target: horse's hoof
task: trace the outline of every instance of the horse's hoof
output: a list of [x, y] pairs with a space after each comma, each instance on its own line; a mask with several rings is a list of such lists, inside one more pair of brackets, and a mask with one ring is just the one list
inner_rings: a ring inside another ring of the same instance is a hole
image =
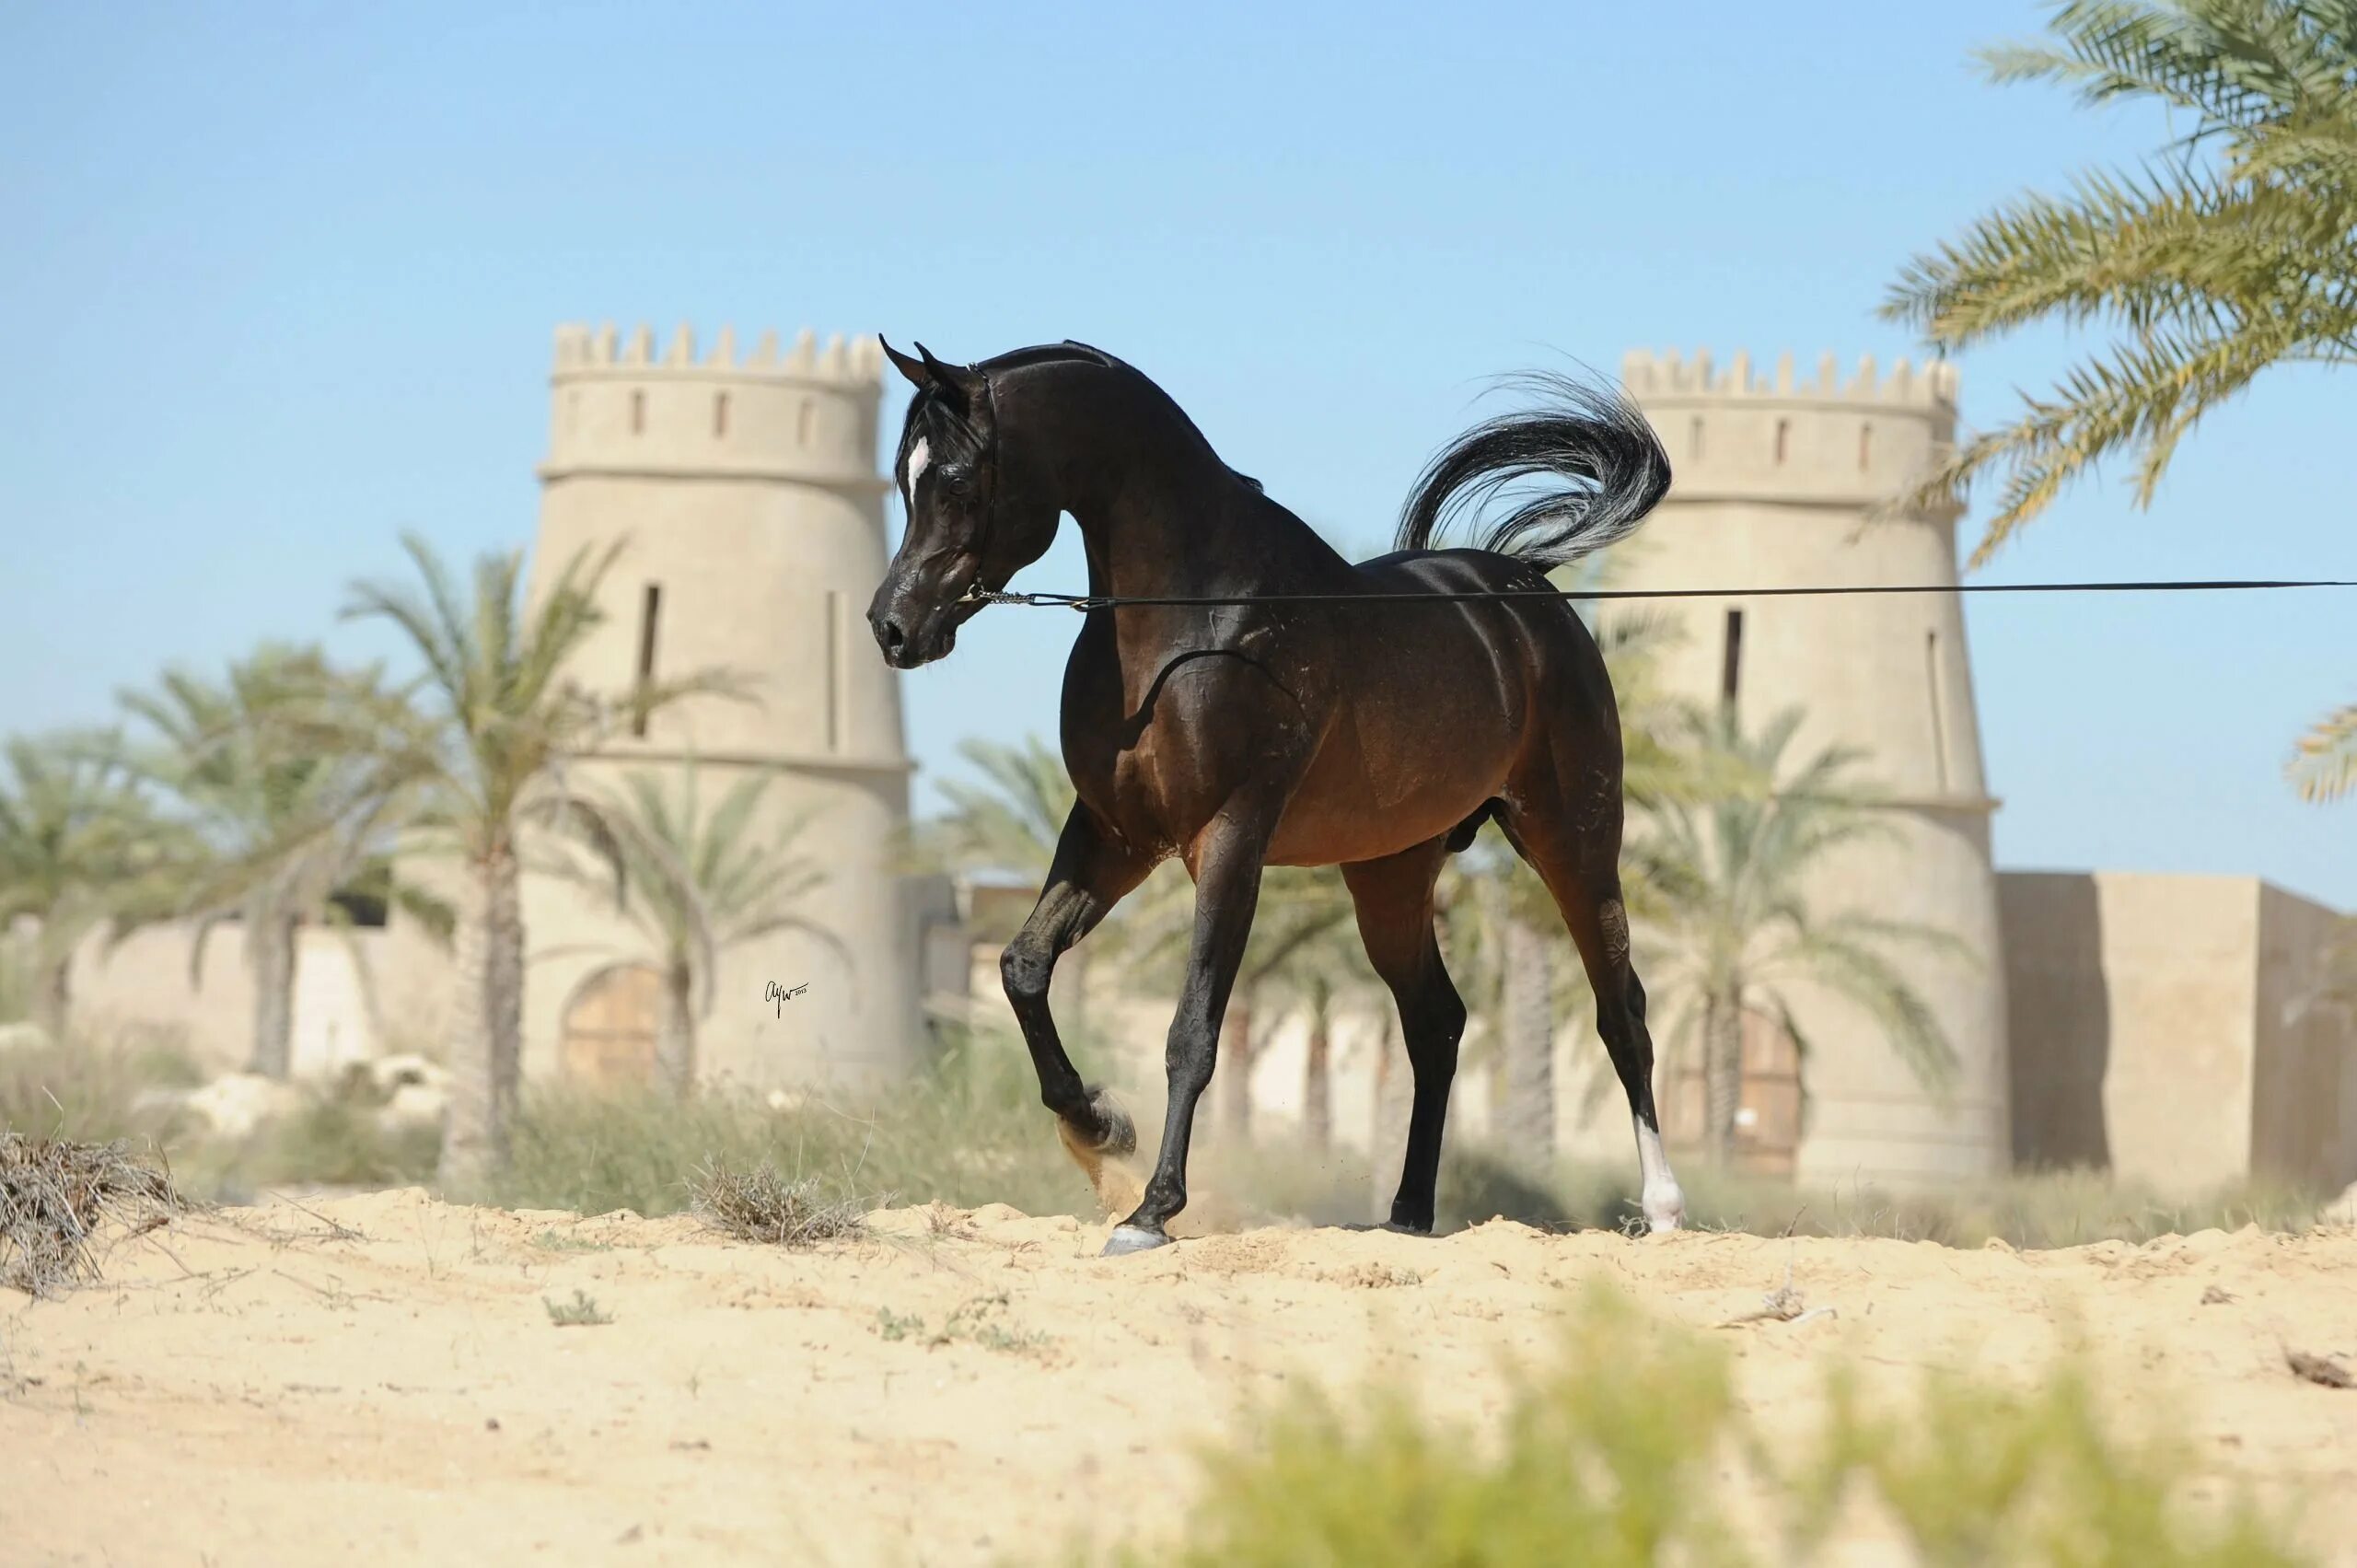
[[1661, 1234], [1675, 1232], [1681, 1228], [1685, 1215], [1685, 1205], [1682, 1191], [1673, 1187], [1667, 1192], [1650, 1195], [1643, 1204], [1649, 1233]]
[[1099, 1119], [1105, 1132], [1097, 1145], [1097, 1152], [1118, 1158], [1130, 1156], [1137, 1147], [1134, 1122], [1106, 1088], [1098, 1087], [1090, 1092], [1088, 1102], [1091, 1109]]
[[1389, 1233], [1428, 1238], [1433, 1232], [1430, 1225], [1417, 1225], [1394, 1219], [1384, 1223], [1381, 1228]]
[[1124, 1224], [1115, 1226], [1099, 1256], [1111, 1257], [1148, 1250], [1168, 1245], [1171, 1239], [1167, 1234]]

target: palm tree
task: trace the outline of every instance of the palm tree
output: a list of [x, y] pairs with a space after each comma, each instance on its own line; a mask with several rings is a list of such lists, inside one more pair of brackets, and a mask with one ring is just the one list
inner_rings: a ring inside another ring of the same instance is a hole
[[1353, 914], [1322, 923], [1297, 945], [1283, 963], [1271, 973], [1264, 988], [1279, 1017], [1300, 1016], [1306, 1028], [1304, 1071], [1304, 1127], [1312, 1148], [1323, 1150], [1330, 1146], [1332, 1131], [1333, 1030], [1344, 1013], [1365, 1007], [1388, 1007], [1387, 993], [1368, 960]]
[[745, 694], [741, 677], [713, 669], [611, 693], [586, 691], [566, 668], [601, 619], [596, 591], [621, 549], [620, 540], [592, 558], [586, 548], [568, 562], [535, 610], [524, 606], [521, 552], [480, 557], [468, 595], [422, 539], [403, 537], [422, 583], [355, 582], [344, 617], [387, 619], [406, 634], [426, 669], [401, 703], [378, 704], [340, 715], [348, 746], [377, 761], [374, 788], [403, 796], [403, 821], [415, 849], [454, 856], [460, 866], [449, 1049], [450, 1095], [439, 1176], [447, 1185], [475, 1184], [505, 1161], [508, 1124], [520, 1087], [524, 934], [519, 878], [527, 835], [549, 833], [586, 845], [621, 876], [630, 828], [608, 802], [572, 787], [568, 764], [598, 749], [621, 726], [699, 693]]
[[[1309, 1094], [1309, 1117], [1330, 1123], [1330, 1028], [1334, 1005], [1347, 993], [1355, 976], [1350, 952], [1359, 954], [1355, 972], [1372, 977], [1357, 938], [1354, 906], [1338, 871], [1329, 868], [1278, 866], [1264, 871], [1254, 923], [1223, 1023], [1220, 1063], [1224, 1085], [1218, 1107], [1223, 1129], [1238, 1143], [1248, 1137], [1251, 1116], [1251, 1080], [1259, 1042], [1253, 1032], [1262, 999], [1304, 1005], [1311, 1028], [1311, 1057], [1305, 1086]], [[1165, 940], [1146, 960], [1170, 973], [1183, 966], [1188, 942]], [[1165, 923], [1172, 936], [1192, 937], [1192, 900], [1175, 900], [1185, 907], [1186, 920]]]
[[2333, 800], [2357, 786], [2357, 704], [2350, 704], [2325, 717], [2299, 744], [2287, 772], [2305, 800], [2319, 802]]
[[[377, 672], [353, 674], [332, 668], [317, 648], [265, 644], [217, 685], [186, 670], [168, 671], [154, 692], [123, 692], [121, 703], [156, 734], [132, 765], [167, 790], [203, 852], [178, 863], [175, 904], [195, 922], [190, 961], [191, 984], [197, 983], [210, 934], [226, 920], [238, 920], [255, 987], [250, 1071], [281, 1079], [289, 1072], [298, 932], [304, 923], [349, 923], [332, 896], [373, 865], [386, 848], [386, 819], [394, 797], [363, 789], [359, 760], [318, 745], [310, 719], [322, 707], [381, 701]], [[393, 880], [388, 895], [439, 930], [447, 912], [407, 882]]]
[[[1883, 307], [1886, 318], [1915, 326], [1944, 354], [2049, 320], [2110, 327], [2119, 341], [2073, 367], [2049, 396], [2028, 399], [2014, 423], [1967, 441], [1903, 500], [1913, 505], [1961, 505], [1977, 480], [2002, 472], [2001, 503], [1971, 560], [1980, 565], [2076, 477], [2118, 453], [2135, 460], [2135, 505], [2147, 505], [2180, 440], [2207, 414], [2276, 365], [2345, 365], [2357, 358], [2357, 11], [2345, 0], [2073, 0], [2054, 12], [2054, 43], [1991, 48], [1980, 54], [1992, 80], [2068, 84], [2090, 106], [2133, 99], [2158, 101], [2187, 128], [2136, 173], [2088, 171], [2068, 195], [2026, 194], [1979, 219], [1962, 236], [1908, 265]], [[2357, 781], [2357, 710], [2342, 709], [2310, 733], [2288, 767], [2308, 799], [2330, 799]]]
[[[664, 980], [657, 1033], [657, 1065], [668, 1088], [685, 1095], [697, 1080], [697, 1019], [710, 1015], [714, 999], [714, 962], [719, 952], [788, 928], [824, 935], [795, 911], [795, 901], [823, 882], [823, 875], [793, 849], [800, 824], [789, 824], [772, 835], [761, 832], [764, 798], [779, 775], [774, 770], [755, 770], [738, 780], [707, 815], [693, 761], [679, 772], [676, 791], [655, 771], [635, 770], [624, 776], [620, 795], [608, 808], [622, 870], [623, 906], [653, 947]], [[569, 873], [596, 880], [596, 872], [574, 858]]]
[[981, 775], [977, 783], [947, 778], [938, 787], [950, 807], [944, 816], [926, 825], [918, 842], [934, 863], [965, 871], [993, 871], [1020, 877], [1035, 885], [1044, 882], [1075, 794], [1060, 756], [1034, 735], [1013, 746], [973, 738], [959, 744], [958, 754]]
[[1731, 1156], [1740, 1095], [1742, 1031], [1747, 1018], [1760, 1018], [1785, 1031], [1805, 1057], [1809, 1045], [1784, 990], [1797, 980], [1818, 983], [1870, 1013], [1922, 1081], [1934, 1087], [1951, 1080], [1956, 1055], [1941, 1026], [1889, 956], [1901, 946], [1956, 954], [1960, 947], [1945, 933], [1855, 911], [1812, 910], [1802, 883], [1830, 851], [1887, 831], [1868, 793], [1852, 778], [1859, 752], [1831, 748], [1786, 773], [1782, 759], [1801, 719], [1789, 709], [1752, 737], [1742, 736], [1725, 714], [1694, 721], [1694, 739], [1777, 784], [1766, 793], [1744, 792], [1711, 803], [1665, 802], [1654, 812], [1631, 857], [1660, 898], [1656, 913], [1643, 926], [1655, 995], [1672, 998], [1661, 1032], [1667, 1050], [1682, 1053], [1701, 1036], [1708, 1146], [1718, 1160]]
[[62, 1039], [70, 1020], [72, 958], [86, 936], [106, 929], [116, 938], [167, 913], [167, 870], [197, 853], [185, 833], [157, 816], [124, 761], [119, 736], [10, 737], [5, 747], [6, 773], [0, 775], [0, 934], [28, 916], [39, 923], [27, 959], [32, 1019], [52, 1039]]

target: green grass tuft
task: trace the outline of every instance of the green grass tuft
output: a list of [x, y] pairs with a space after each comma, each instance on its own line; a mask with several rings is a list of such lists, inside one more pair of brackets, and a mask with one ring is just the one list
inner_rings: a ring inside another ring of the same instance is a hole
[[1304, 1383], [1249, 1411], [1239, 1436], [1202, 1451], [1200, 1492], [1179, 1539], [1073, 1558], [1171, 1568], [1282, 1568], [1312, 1563], [1370, 1568], [1550, 1568], [1564, 1563], [1625, 1568], [1665, 1562], [1726, 1565], [1819, 1562], [1849, 1504], [1879, 1510], [1919, 1563], [2138, 1568], [2257, 1568], [2302, 1562], [2282, 1523], [2241, 1499], [2205, 1514], [2182, 1503], [2198, 1469], [2183, 1444], [2123, 1437], [2098, 1417], [2085, 1365], [2065, 1363], [2045, 1385], [2026, 1392], [1956, 1377], [1934, 1377], [1895, 1410], [1872, 1411], [1845, 1365], [1828, 1373], [1826, 1422], [1814, 1441], [1771, 1443], [1738, 1402], [1723, 1343], [1646, 1318], [1620, 1293], [1594, 1284], [1580, 1298], [1550, 1361], [1506, 1368], [1510, 1404], [1494, 1434], [1434, 1418], [1396, 1384], [1376, 1381], [1344, 1398]]
[[552, 1323], [557, 1326], [598, 1326], [611, 1323], [613, 1318], [599, 1308], [594, 1298], [576, 1288], [570, 1302], [561, 1303], [543, 1297], [543, 1304]]

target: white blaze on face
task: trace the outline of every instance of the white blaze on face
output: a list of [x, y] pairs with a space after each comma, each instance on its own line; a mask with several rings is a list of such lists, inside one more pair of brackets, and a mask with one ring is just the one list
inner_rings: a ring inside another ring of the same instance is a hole
[[913, 508], [914, 496], [920, 477], [930, 460], [929, 441], [922, 436], [909, 452], [905, 471], [905, 499], [909, 507]]

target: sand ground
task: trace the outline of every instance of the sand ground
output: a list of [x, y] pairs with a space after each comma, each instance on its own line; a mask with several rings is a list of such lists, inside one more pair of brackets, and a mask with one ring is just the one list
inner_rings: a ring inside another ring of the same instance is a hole
[[[1817, 1365], [1838, 1348], [1879, 1377], [1936, 1365], [2027, 1378], [2077, 1328], [2107, 1368], [2106, 1399], [2166, 1409], [2225, 1481], [2305, 1488], [2305, 1536], [2328, 1561], [2357, 1561], [2357, 1398], [2291, 1376], [2281, 1344], [2357, 1358], [2357, 1231], [2343, 1225], [2293, 1237], [2251, 1230], [2037, 1253], [1883, 1241], [1546, 1234], [1501, 1221], [1437, 1239], [1328, 1228], [1248, 1230], [1109, 1261], [1095, 1256], [1106, 1227], [995, 1208], [882, 1211], [866, 1238], [799, 1254], [723, 1239], [694, 1221], [454, 1207], [408, 1191], [199, 1215], [115, 1248], [103, 1283], [53, 1300], [0, 1299], [0, 1559], [9, 1563], [972, 1563], [1064, 1545], [1081, 1529], [1167, 1531], [1180, 1519], [1194, 1479], [1188, 1444], [1223, 1429], [1241, 1400], [1299, 1377], [1349, 1378], [1376, 1366], [1406, 1373], [1439, 1409], [1474, 1416], [1504, 1406], [1500, 1350], [1547, 1351], [1571, 1288], [1600, 1276], [1669, 1316], [1731, 1338], [1745, 1402], [1769, 1423], [1813, 1422]], [[1719, 1329], [1788, 1278], [1829, 1316]], [[611, 1321], [562, 1328], [545, 1307], [580, 1292]]]

